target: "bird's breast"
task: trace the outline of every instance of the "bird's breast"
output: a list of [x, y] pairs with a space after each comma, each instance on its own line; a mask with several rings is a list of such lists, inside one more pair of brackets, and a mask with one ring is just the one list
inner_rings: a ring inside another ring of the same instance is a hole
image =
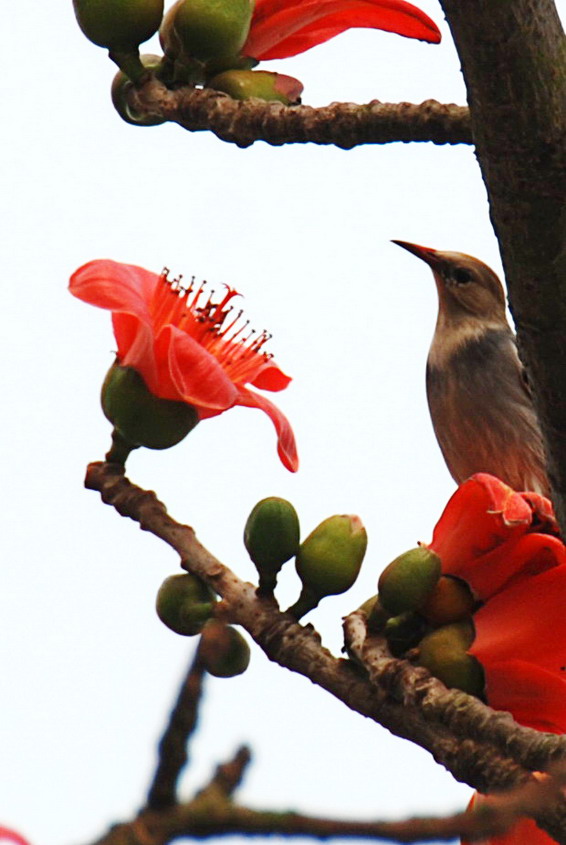
[[449, 470], [459, 484], [475, 472], [488, 472], [497, 476], [516, 489], [528, 489], [548, 492], [542, 440], [535, 412], [523, 382], [514, 337], [508, 328], [485, 330], [459, 344], [446, 344], [445, 355], [437, 353], [442, 350], [442, 338], [435, 337], [427, 365], [427, 394], [434, 430]]

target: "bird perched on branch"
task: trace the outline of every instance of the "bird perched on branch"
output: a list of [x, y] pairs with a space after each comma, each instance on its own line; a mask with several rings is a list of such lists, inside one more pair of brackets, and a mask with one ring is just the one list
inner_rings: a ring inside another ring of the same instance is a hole
[[392, 241], [424, 261], [432, 270], [438, 293], [439, 309], [435, 331], [427, 360], [426, 383], [429, 408], [435, 433], [448, 469], [458, 484], [476, 472], [487, 472], [498, 477], [516, 490], [531, 490], [549, 496], [550, 488], [546, 473], [543, 441], [524, 371], [518, 355], [515, 337], [506, 319], [504, 291], [499, 278], [487, 265], [475, 258], [458, 252], [444, 252], [402, 241]]

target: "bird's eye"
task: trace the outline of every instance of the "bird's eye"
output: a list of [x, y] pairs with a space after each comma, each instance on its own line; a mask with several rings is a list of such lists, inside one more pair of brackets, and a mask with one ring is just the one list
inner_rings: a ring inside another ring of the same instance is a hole
[[473, 275], [471, 271], [465, 268], [456, 268], [453, 273], [453, 278], [454, 282], [458, 285], [465, 285], [473, 280]]

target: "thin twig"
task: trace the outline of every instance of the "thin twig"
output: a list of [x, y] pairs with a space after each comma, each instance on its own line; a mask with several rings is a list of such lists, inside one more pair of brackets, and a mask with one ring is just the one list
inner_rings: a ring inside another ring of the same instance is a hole
[[[98, 841], [96, 845], [165, 845], [174, 839], [184, 837], [199, 839], [239, 834], [247, 837], [273, 835], [290, 837], [307, 836], [315, 839], [346, 838], [371, 839], [402, 843], [439, 841], [464, 836], [469, 842], [504, 833], [523, 816], [539, 814], [555, 805], [566, 780], [563, 767], [547, 777], [535, 779], [507, 793], [493, 797], [472, 810], [443, 818], [414, 818], [403, 821], [347, 821], [317, 817], [291, 812], [258, 811], [232, 804], [226, 794], [208, 787], [191, 801], [159, 812], [144, 810], [133, 822], [117, 825]], [[235, 759], [219, 767], [219, 771], [237, 765]]]
[[251, 754], [250, 749], [246, 746], [241, 746], [236, 753], [233, 759], [225, 763], [218, 765], [209, 783], [196, 795], [195, 800], [207, 800], [211, 795], [216, 797], [219, 793], [228, 801], [241, 783], [245, 771], [251, 760]]
[[179, 691], [178, 698], [171, 712], [168, 724], [158, 746], [158, 764], [147, 796], [147, 808], [157, 810], [173, 805], [177, 802], [177, 785], [179, 777], [188, 760], [187, 743], [197, 724], [199, 705], [202, 693], [203, 677], [205, 671], [197, 649]]

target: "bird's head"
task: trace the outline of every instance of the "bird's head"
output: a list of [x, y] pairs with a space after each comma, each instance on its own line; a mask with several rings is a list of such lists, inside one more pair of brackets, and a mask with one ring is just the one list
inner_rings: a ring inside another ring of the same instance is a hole
[[486, 264], [471, 256], [457, 252], [440, 251], [399, 240], [392, 241], [407, 250], [428, 264], [434, 274], [439, 300], [439, 313], [448, 324], [455, 324], [464, 321], [476, 321], [490, 323], [506, 323], [504, 290], [498, 277]]

